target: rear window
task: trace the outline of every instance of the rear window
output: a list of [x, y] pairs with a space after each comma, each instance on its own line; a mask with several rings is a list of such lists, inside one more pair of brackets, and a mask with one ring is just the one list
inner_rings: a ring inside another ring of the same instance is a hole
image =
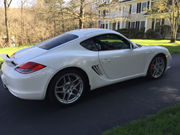
[[37, 45], [38, 47], [44, 49], [49, 50], [53, 48], [61, 45], [68, 42], [73, 40], [77, 38], [78, 38], [78, 36], [73, 34], [64, 34], [62, 35], [61, 35], [57, 37], [49, 39], [38, 44]]

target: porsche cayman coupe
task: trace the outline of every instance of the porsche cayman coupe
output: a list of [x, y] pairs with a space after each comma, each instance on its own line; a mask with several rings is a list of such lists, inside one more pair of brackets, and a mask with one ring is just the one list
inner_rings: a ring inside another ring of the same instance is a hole
[[158, 46], [152, 46], [148, 47], [141, 45], [135, 44], [119, 33], [112, 30], [102, 29], [82, 29], [68, 32], [56, 37], [40, 43], [32, 47], [26, 48], [16, 52], [11, 57], [6, 54], [2, 54], [1, 56], [4, 60], [2, 67], [2, 73], [1, 78], [3, 83], [14, 96], [24, 99], [41, 100], [48, 98], [49, 99], [65, 105], [71, 104], [76, 102], [89, 90], [93, 90], [100, 87], [142, 76], [147, 76], [150, 78], [156, 79], [162, 77], [165, 71], [170, 68], [171, 56], [169, 52], [166, 48]]

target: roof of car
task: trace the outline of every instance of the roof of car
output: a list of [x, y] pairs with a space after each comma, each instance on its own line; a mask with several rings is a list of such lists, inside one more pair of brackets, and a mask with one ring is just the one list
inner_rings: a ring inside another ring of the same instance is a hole
[[80, 37], [82, 37], [90, 34], [97, 33], [114, 33], [115, 31], [107, 29], [92, 28], [91, 28], [87, 29], [79, 29], [68, 32], [69, 33], [74, 34]]

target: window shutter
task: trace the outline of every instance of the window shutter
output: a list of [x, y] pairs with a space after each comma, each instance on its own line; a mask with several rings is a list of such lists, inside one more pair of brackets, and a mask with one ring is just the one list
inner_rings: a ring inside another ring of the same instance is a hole
[[139, 9], [139, 13], [141, 13], [141, 6], [142, 4], [140, 2]]
[[132, 5], [130, 5], [129, 14], [131, 14], [131, 11]]
[[150, 3], [150, 1], [148, 1], [147, 6], [148, 10], [149, 9]]
[[137, 13], [139, 13], [139, 3], [137, 3]]
[[129, 22], [128, 27], [130, 30], [131, 23], [132, 22]]

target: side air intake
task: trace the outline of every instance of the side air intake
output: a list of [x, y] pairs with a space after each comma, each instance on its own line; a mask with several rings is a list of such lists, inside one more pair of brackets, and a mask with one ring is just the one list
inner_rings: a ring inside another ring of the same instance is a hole
[[93, 67], [92, 65], [92, 69], [99, 75], [103, 75], [98, 65], [94, 65]]

